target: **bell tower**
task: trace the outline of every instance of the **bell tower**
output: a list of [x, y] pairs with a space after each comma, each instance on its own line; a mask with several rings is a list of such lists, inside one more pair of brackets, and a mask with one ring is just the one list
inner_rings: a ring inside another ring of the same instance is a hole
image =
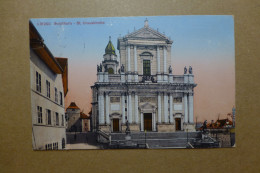
[[107, 72], [109, 73], [107, 74], [117, 74], [118, 62], [117, 56], [115, 50], [115, 49], [111, 41], [111, 36], [109, 36], [109, 41], [105, 49], [105, 54], [103, 56], [102, 66], [104, 67], [104, 71]]

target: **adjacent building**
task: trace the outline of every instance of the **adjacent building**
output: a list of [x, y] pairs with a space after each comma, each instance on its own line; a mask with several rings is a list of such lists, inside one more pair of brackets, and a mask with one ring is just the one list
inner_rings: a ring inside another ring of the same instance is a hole
[[64, 103], [64, 99], [68, 91], [68, 58], [55, 58], [45, 44], [43, 39], [34, 26], [30, 21], [29, 25], [30, 35], [30, 64], [31, 86], [31, 102], [32, 124], [32, 133], [33, 149], [42, 150], [65, 149], [66, 139], [65, 127], [66, 125]]
[[70, 132], [86, 132], [90, 131], [90, 116], [81, 111], [79, 107], [77, 106], [75, 102], [71, 102], [71, 103], [67, 109], [66, 110], [66, 116], [68, 120], [67, 127], [67, 131]]
[[171, 54], [173, 41], [168, 37], [161, 33], [149, 27], [148, 20], [145, 20], [144, 27], [129, 34], [123, 37], [119, 37], [117, 41], [117, 47], [119, 55], [116, 54], [115, 48], [110, 39], [105, 49], [105, 53], [103, 56], [103, 61], [97, 67], [97, 82], [91, 87], [92, 91], [92, 125], [93, 131], [101, 131], [109, 133], [125, 132], [127, 121], [132, 132], [141, 132], [145, 131], [158, 132], [195, 131], [195, 126], [193, 118], [193, 100], [195, 83], [192, 67], [188, 68], [184, 67], [184, 75], [174, 75], [171, 65]]

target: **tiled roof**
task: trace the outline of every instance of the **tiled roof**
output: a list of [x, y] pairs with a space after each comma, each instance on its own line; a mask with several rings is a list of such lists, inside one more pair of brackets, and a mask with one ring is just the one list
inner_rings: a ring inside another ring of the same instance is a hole
[[82, 112], [80, 112], [80, 118], [83, 119], [89, 119], [91, 117], [86, 114]]
[[64, 91], [64, 95], [65, 97], [68, 91], [68, 58], [56, 57], [55, 58], [55, 59], [59, 64], [62, 68], [63, 70], [62, 76], [63, 86]]
[[71, 102], [71, 103], [67, 109], [81, 109], [74, 103], [76, 102]]
[[62, 74], [63, 72], [63, 70], [59, 63], [57, 62], [52, 54], [48, 48], [44, 43], [44, 41], [43, 39], [31, 21], [29, 23], [30, 42], [30, 48], [35, 52], [38, 57], [42, 59], [45, 63], [54, 73], [58, 74]]

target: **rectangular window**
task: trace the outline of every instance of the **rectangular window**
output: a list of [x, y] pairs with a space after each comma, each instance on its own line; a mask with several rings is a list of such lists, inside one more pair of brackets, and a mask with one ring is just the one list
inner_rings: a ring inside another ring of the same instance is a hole
[[59, 115], [56, 111], [56, 125], [59, 126]]
[[46, 89], [47, 97], [50, 98], [50, 83], [47, 79], [46, 81]]
[[38, 119], [38, 123], [41, 124], [42, 124], [42, 107], [38, 106], [37, 107]]
[[150, 60], [143, 60], [143, 75], [149, 76], [150, 74], [151, 76], [150, 62]]
[[39, 74], [36, 70], [36, 90], [39, 92], [41, 92], [41, 74]]
[[60, 105], [63, 105], [63, 101], [62, 92], [60, 92]]
[[62, 124], [60, 125], [64, 126], [64, 115], [62, 115]]
[[46, 109], [47, 123], [49, 125], [51, 125], [51, 111], [52, 110]]
[[58, 100], [58, 92], [56, 86], [55, 88], [55, 101], [57, 104]]

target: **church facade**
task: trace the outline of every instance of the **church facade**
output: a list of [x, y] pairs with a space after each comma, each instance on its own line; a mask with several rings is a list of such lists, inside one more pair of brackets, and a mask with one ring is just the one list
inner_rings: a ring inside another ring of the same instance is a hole
[[123, 37], [119, 37], [117, 43], [117, 48], [119, 52], [119, 56], [116, 55], [115, 48], [110, 39], [103, 56], [103, 60], [97, 67], [97, 80], [93, 86], [91, 86], [92, 92], [92, 130], [95, 132], [102, 131], [106, 133], [116, 133], [125, 132], [127, 121], [132, 132], [141, 132], [145, 131], [158, 132], [195, 131], [195, 127], [193, 115], [193, 99], [195, 83], [194, 82], [194, 77], [191, 66], [188, 70], [185, 66], [183, 75], [174, 75], [171, 65], [171, 54], [173, 41], [161, 33], [149, 27], [148, 20], [145, 20], [144, 27], [129, 34]]

